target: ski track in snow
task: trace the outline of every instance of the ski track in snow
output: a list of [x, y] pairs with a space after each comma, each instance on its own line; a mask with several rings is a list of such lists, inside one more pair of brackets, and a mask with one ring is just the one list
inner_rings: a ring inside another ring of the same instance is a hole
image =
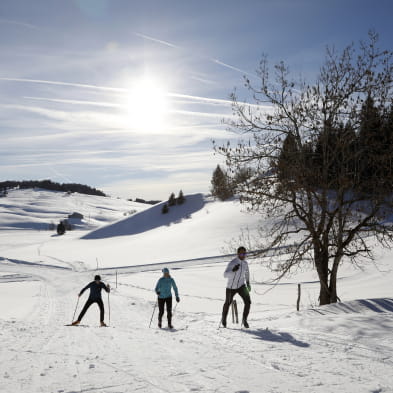
[[[180, 304], [173, 319], [179, 330], [156, 329], [156, 317], [149, 330], [148, 325], [153, 303], [114, 290], [111, 296], [111, 327], [98, 328], [98, 311], [94, 305], [85, 318], [88, 326], [72, 327], [63, 326], [73, 315], [76, 298], [69, 294], [70, 280], [74, 289], [84, 286], [84, 278], [71, 271], [45, 268], [37, 275], [35, 267], [17, 265], [14, 274], [20, 274], [24, 268], [26, 277], [41, 281], [34, 308], [21, 320], [0, 321], [2, 341], [0, 375], [2, 379], [1, 392], [160, 392], [332, 392], [336, 389], [342, 392], [390, 392], [393, 347], [388, 338], [372, 340], [368, 336], [355, 341], [353, 337], [298, 327], [295, 317], [284, 318], [284, 326], [289, 320], [292, 326], [279, 328], [282, 319], [266, 320], [264, 327], [240, 329], [240, 325], [229, 324], [228, 329], [218, 328], [219, 314], [184, 312]], [[393, 327], [393, 314], [381, 313], [381, 321]], [[78, 313], [84, 301], [83, 296], [79, 304]], [[68, 283], [64, 289], [60, 283]], [[250, 319], [251, 325], [257, 323]]]

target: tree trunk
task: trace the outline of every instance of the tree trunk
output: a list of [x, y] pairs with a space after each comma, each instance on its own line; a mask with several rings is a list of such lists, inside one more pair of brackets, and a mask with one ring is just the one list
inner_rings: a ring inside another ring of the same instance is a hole
[[330, 298], [330, 303], [336, 303], [338, 300], [336, 282], [336, 277], [333, 278], [333, 273], [332, 271], [331, 276], [329, 288]]
[[337, 276], [339, 263], [341, 259], [341, 256], [337, 255], [334, 261], [331, 273], [330, 274], [330, 283], [329, 287], [330, 295], [330, 303], [335, 303], [339, 300], [337, 294]]
[[329, 287], [329, 278], [328, 261], [329, 263], [328, 253], [322, 250], [322, 251], [315, 248], [314, 249], [315, 263], [320, 283], [320, 287], [319, 304], [322, 305], [331, 304], [331, 295]]
[[321, 277], [320, 279], [320, 287], [319, 304], [322, 305], [330, 304], [331, 302], [331, 297], [329, 287], [328, 288], [327, 280], [321, 280]]

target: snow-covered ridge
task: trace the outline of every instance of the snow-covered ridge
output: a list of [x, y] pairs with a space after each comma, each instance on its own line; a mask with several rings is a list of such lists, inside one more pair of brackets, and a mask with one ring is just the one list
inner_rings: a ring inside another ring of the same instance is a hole
[[22, 189], [9, 191], [7, 196], [0, 198], [0, 230], [9, 229], [19, 229], [48, 230], [51, 224], [57, 224], [61, 220], [65, 219], [71, 214], [75, 212], [82, 214], [85, 218], [76, 224], [79, 229], [93, 229], [121, 218], [140, 211], [148, 207], [144, 204], [138, 203], [115, 198], [97, 196], [75, 193], [70, 194], [68, 193], [38, 189]]

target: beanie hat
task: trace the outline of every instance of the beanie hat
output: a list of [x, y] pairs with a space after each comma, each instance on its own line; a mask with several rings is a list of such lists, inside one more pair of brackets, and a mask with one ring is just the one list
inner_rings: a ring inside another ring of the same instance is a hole
[[94, 279], [94, 280], [98, 281], [102, 280], [101, 279], [100, 275], [96, 275]]
[[164, 273], [169, 273], [169, 269], [167, 268], [163, 268], [162, 271]]

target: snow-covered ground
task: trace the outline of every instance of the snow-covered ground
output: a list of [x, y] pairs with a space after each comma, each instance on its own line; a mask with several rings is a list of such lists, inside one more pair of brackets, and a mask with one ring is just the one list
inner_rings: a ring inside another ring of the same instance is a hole
[[[318, 308], [318, 286], [314, 272], [302, 272], [290, 277], [273, 287], [268, 284], [272, 274], [258, 261], [251, 261], [252, 306], [247, 330], [229, 320], [227, 329], [218, 329], [226, 284], [222, 274], [229, 257], [190, 262], [184, 261], [229, 253], [230, 241], [237, 238], [242, 228], [256, 229], [257, 219], [243, 212], [237, 201], [216, 202], [199, 194], [188, 195], [185, 205], [173, 207], [168, 215], [162, 215], [160, 204], [152, 207], [118, 199], [35, 190], [13, 190], [0, 203], [0, 392], [190, 392], [257, 393], [306, 392], [393, 392], [393, 339], [392, 252], [380, 249], [376, 266], [370, 263], [361, 270], [345, 265], [340, 270], [339, 291], [342, 303]], [[174, 312], [174, 330], [156, 328], [157, 309], [149, 326], [156, 299], [153, 289], [161, 273], [161, 263], [167, 264], [178, 285], [181, 299]], [[98, 272], [113, 288], [111, 295], [103, 294], [109, 328], [99, 328], [98, 308], [94, 305], [90, 308], [80, 327], [67, 327], [86, 299], [87, 293], [78, 300], [77, 294]], [[77, 229], [60, 236], [46, 228], [75, 212], [83, 214], [85, 218], [75, 224]], [[301, 312], [296, 312], [297, 285], [302, 282]], [[242, 303], [239, 297], [238, 304], [241, 313]]]

